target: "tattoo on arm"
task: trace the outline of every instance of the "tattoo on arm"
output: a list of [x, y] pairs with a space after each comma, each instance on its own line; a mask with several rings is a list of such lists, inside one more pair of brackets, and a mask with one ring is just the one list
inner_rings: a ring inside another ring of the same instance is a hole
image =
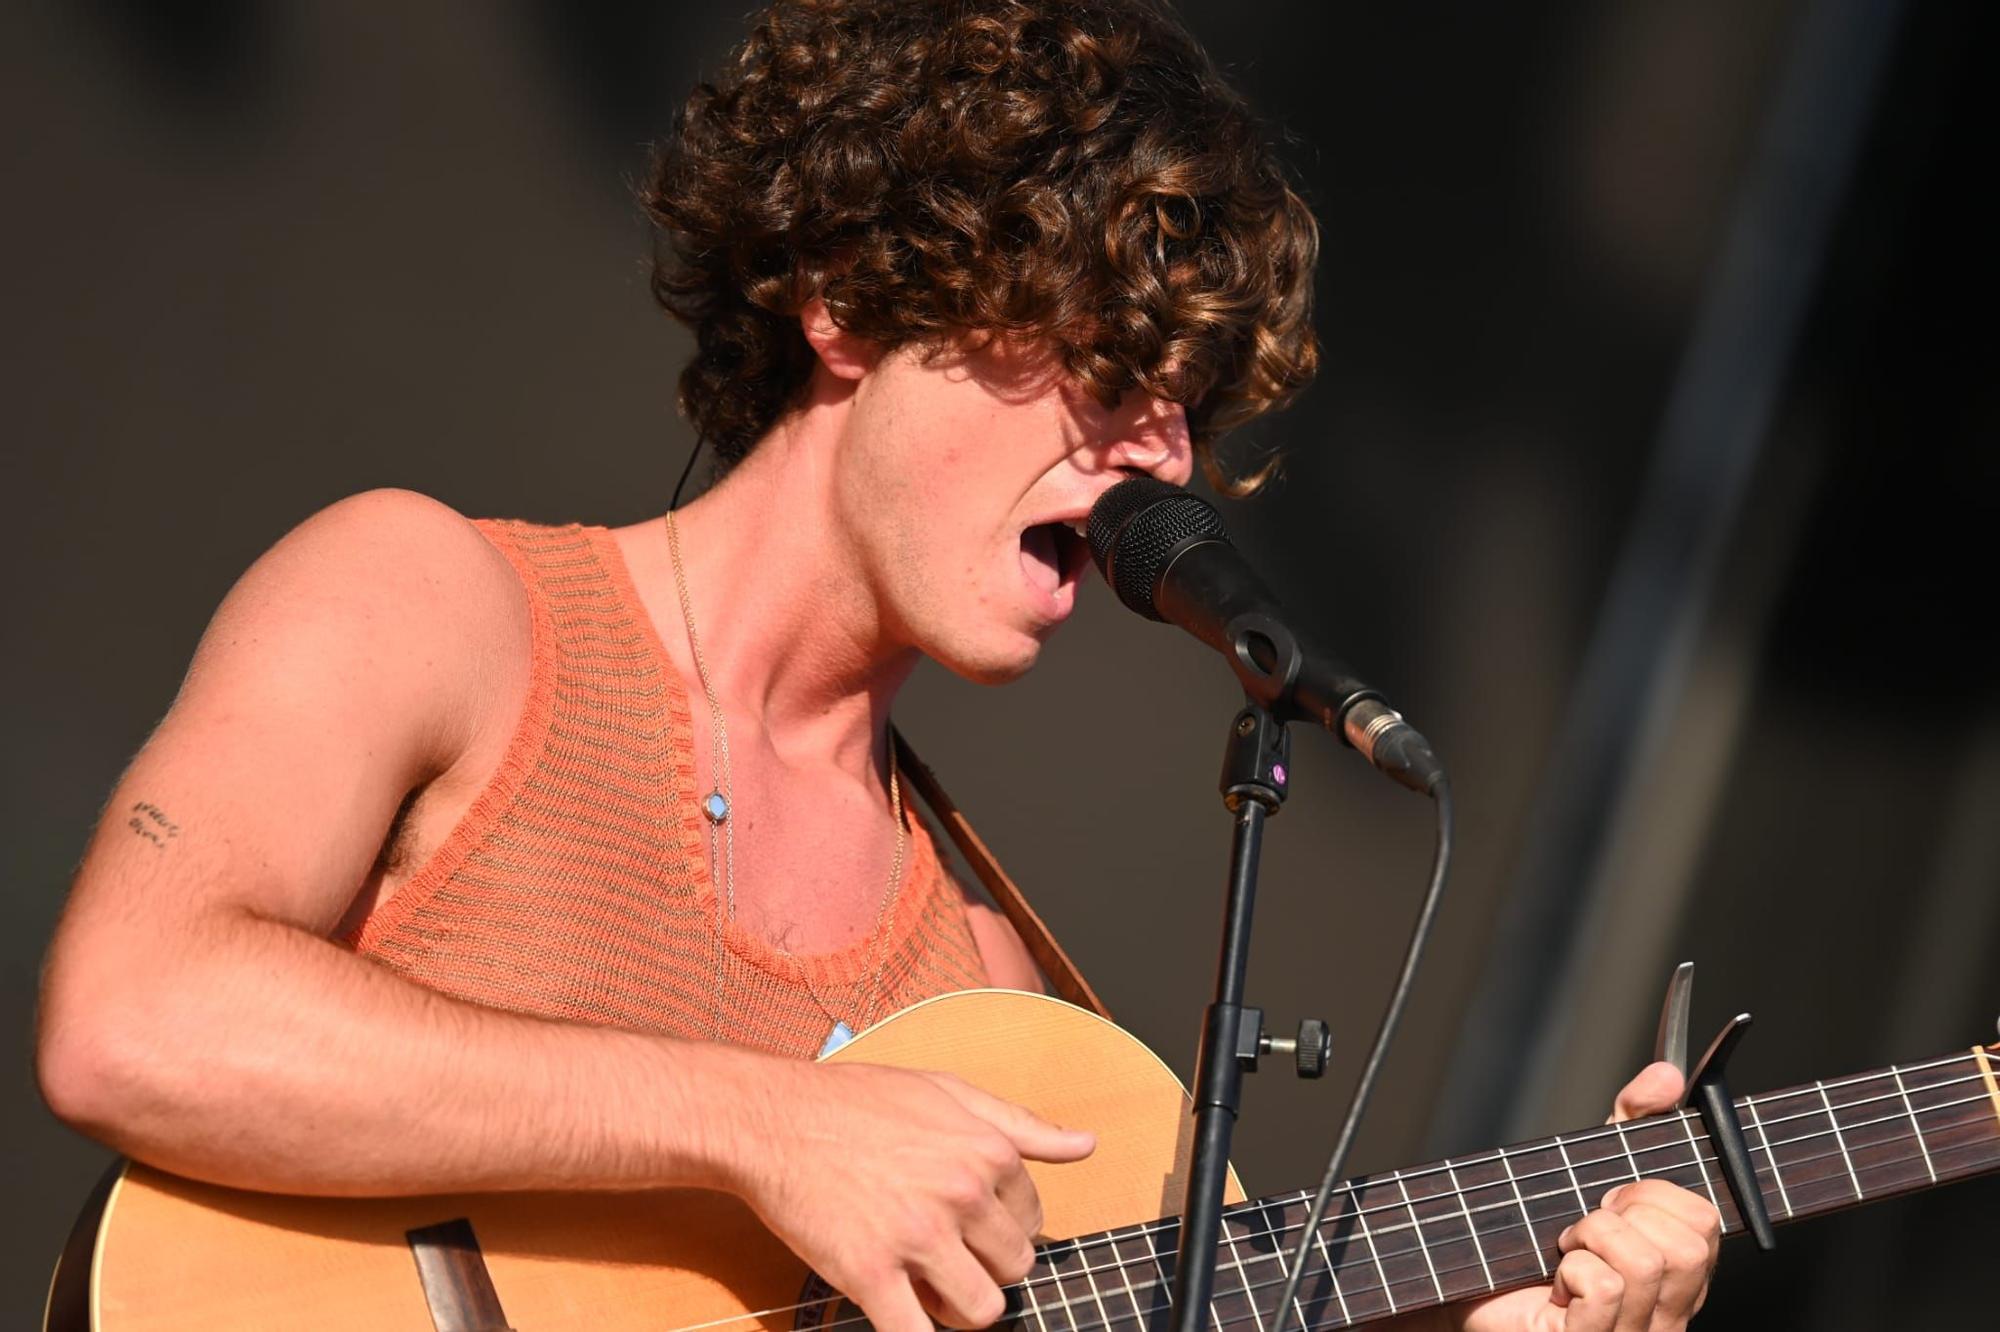
[[127, 825], [135, 834], [153, 844], [156, 849], [162, 849], [179, 835], [180, 825], [172, 821], [155, 805], [149, 802], [142, 801], [134, 804], [128, 812]]

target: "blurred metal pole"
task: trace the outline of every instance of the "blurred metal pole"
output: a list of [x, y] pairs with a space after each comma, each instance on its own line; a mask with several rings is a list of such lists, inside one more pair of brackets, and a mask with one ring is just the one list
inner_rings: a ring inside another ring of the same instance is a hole
[[1558, 1076], [1576, 1013], [1590, 998], [1577, 990], [1593, 940], [1582, 926], [1609, 885], [1599, 882], [1610, 832], [1625, 816], [1637, 779], [1673, 722], [1718, 570], [1787, 375], [1792, 350], [1860, 147], [1877, 83], [1900, 25], [1901, 0], [1804, 0], [1767, 116], [1739, 191], [1664, 413], [1648, 478], [1545, 771], [1510, 894], [1496, 923], [1491, 951], [1467, 1008], [1450, 1085], [1463, 1090], [1443, 1100], [1433, 1117], [1429, 1143], [1439, 1153], [1483, 1146], [1549, 1127], [1522, 1123], [1544, 1081]]

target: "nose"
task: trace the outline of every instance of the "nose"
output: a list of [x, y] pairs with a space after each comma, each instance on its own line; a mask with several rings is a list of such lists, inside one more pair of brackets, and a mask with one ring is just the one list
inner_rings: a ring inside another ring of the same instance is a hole
[[1175, 485], [1186, 485], [1191, 478], [1194, 464], [1193, 451], [1185, 410], [1181, 404], [1148, 398], [1139, 398], [1137, 407], [1127, 420], [1122, 420], [1107, 461], [1112, 468], [1142, 472]]

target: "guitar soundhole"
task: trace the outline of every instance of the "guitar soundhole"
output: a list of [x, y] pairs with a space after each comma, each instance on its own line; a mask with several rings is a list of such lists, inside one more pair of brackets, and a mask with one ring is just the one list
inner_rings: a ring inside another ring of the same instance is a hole
[[[865, 1332], [872, 1327], [858, 1307], [844, 1297], [816, 1273], [809, 1273], [797, 1297], [793, 1332], [812, 1332], [837, 1326], [845, 1332]], [[994, 1332], [1007, 1332], [1018, 1327], [1024, 1304], [1019, 1286], [1006, 1287], [1008, 1299], [1007, 1308], [1000, 1321], [994, 1325]]]
[[809, 1273], [797, 1296], [793, 1332], [801, 1332], [828, 1327], [837, 1323], [856, 1332], [867, 1327], [860, 1310], [847, 1300], [817, 1273]]

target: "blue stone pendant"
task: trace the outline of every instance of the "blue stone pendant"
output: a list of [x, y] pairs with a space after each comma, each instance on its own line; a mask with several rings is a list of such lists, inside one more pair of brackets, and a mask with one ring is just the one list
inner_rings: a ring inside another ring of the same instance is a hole
[[818, 1057], [824, 1058], [839, 1050], [854, 1039], [855, 1034], [845, 1021], [836, 1021], [821, 1047]]
[[702, 810], [711, 823], [720, 824], [728, 818], [730, 813], [729, 801], [717, 790], [713, 790], [702, 800]]

